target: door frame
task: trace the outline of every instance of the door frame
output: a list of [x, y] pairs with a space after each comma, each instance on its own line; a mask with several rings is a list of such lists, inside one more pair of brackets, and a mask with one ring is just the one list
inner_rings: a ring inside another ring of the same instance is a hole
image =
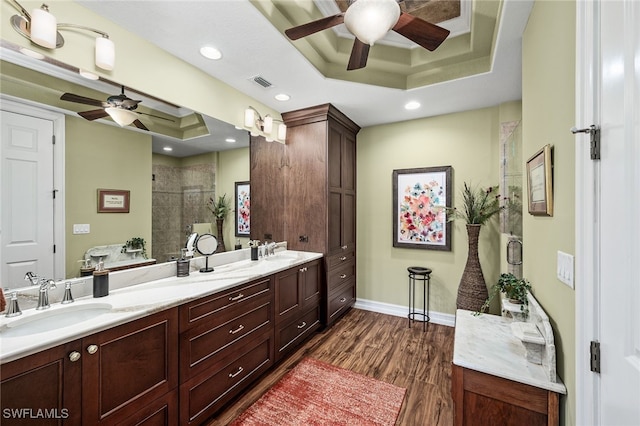
[[66, 237], [65, 214], [65, 115], [58, 110], [39, 103], [8, 95], [0, 94], [0, 105], [2, 110], [51, 121], [53, 125], [53, 134], [55, 138], [55, 147], [53, 151], [53, 189], [57, 190], [53, 213], [54, 241], [56, 249], [54, 256], [54, 279], [66, 279]]

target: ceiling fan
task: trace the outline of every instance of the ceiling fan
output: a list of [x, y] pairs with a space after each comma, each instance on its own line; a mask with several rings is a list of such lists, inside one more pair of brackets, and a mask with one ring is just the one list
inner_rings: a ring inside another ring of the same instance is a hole
[[451, 31], [413, 16], [401, 10], [399, 4], [402, 0], [352, 0], [346, 12], [327, 17], [285, 30], [285, 34], [292, 40], [296, 40], [343, 23], [355, 37], [348, 65], [347, 70], [363, 69], [366, 65], [370, 47], [377, 41], [386, 35], [388, 31], [392, 30], [421, 46], [431, 51], [435, 50], [446, 39]]
[[59, 98], [62, 100], [99, 107], [99, 109], [91, 110], [77, 113], [82, 117], [91, 121], [109, 116], [118, 124], [123, 127], [131, 124], [140, 129], [148, 131], [149, 130], [139, 119], [139, 114], [142, 114], [170, 121], [173, 121], [163, 117], [157, 116], [136, 111], [138, 104], [142, 102], [141, 100], [134, 100], [128, 97], [124, 93], [125, 87], [122, 85], [121, 94], [109, 96], [106, 101], [94, 99], [70, 93], [65, 93]]

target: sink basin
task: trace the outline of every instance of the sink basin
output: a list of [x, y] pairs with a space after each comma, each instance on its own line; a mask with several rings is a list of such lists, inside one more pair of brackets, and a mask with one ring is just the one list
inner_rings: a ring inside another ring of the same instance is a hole
[[98, 317], [111, 312], [112, 305], [105, 303], [87, 303], [85, 304], [72, 304], [62, 307], [53, 307], [45, 311], [32, 313], [28, 316], [20, 317], [7, 323], [3, 330], [0, 331], [0, 335], [5, 337], [16, 336], [21, 336], [47, 332], [78, 324]]
[[276, 252], [276, 254], [275, 255], [271, 255], [265, 258], [265, 260], [270, 261], [290, 261], [297, 260], [301, 259], [300, 254], [296, 253], [280, 252]]

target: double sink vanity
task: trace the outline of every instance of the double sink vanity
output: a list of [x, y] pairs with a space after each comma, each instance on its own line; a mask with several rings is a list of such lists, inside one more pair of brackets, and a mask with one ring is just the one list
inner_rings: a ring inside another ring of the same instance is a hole
[[0, 319], [0, 359], [2, 371], [1, 391], [3, 402], [3, 423], [19, 418], [51, 418], [75, 424], [201, 424], [312, 333], [322, 326], [321, 300], [323, 289], [322, 254], [289, 250], [276, 251], [274, 255], [255, 261], [249, 259], [249, 249], [213, 255], [208, 261], [214, 272], [199, 273], [203, 258], [192, 259], [190, 276], [177, 278], [175, 262], [110, 273], [110, 294], [106, 297], [76, 296], [92, 286], [90, 279], [72, 286], [76, 300], [69, 304], [62, 304], [53, 297], [51, 307], [45, 310], [27, 309], [20, 316]]

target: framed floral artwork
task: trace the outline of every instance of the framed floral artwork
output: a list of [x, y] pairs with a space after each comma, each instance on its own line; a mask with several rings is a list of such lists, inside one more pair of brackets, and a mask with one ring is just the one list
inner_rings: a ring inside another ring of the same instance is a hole
[[393, 247], [451, 251], [451, 223], [446, 220], [446, 208], [451, 206], [451, 188], [452, 166], [446, 166], [393, 170]]
[[247, 181], [243, 182], [235, 182], [235, 223], [236, 221], [235, 234], [236, 237], [248, 237], [250, 234], [250, 182]]

